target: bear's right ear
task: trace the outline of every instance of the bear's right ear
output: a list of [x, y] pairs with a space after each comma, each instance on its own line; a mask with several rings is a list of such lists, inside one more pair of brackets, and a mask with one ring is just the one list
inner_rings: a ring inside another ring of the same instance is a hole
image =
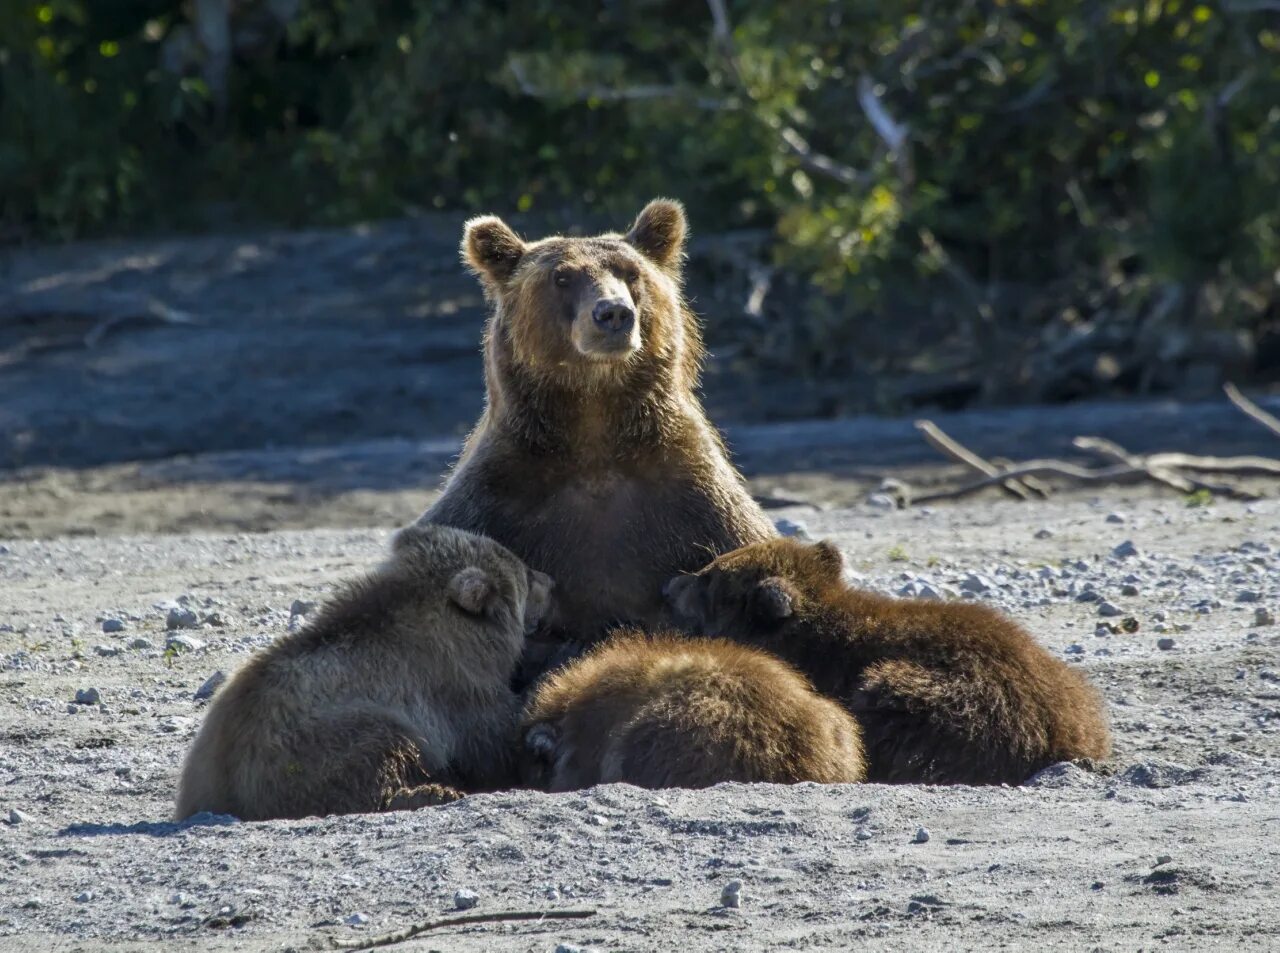
[[450, 580], [448, 588], [449, 598], [462, 610], [473, 615], [481, 615], [496, 593], [496, 588], [490, 576], [481, 568], [472, 566], [461, 570]]
[[763, 621], [772, 622], [779, 622], [791, 616], [794, 612], [796, 594], [791, 584], [781, 577], [770, 577], [759, 583], [752, 593], [751, 606], [754, 615]]
[[497, 216], [484, 216], [469, 220], [465, 225], [462, 246], [462, 257], [465, 262], [488, 286], [498, 287], [512, 276], [525, 250], [524, 242]]

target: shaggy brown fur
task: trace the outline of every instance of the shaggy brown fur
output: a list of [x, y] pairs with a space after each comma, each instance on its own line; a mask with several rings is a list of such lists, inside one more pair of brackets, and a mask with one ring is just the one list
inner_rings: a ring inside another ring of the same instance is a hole
[[284, 637], [251, 659], [216, 696], [188, 755], [177, 795], [176, 817], [203, 811], [232, 814], [248, 820], [411, 808], [456, 799], [464, 791], [491, 789], [514, 781], [519, 702], [508, 686], [527, 632], [546, 610], [552, 582], [491, 540], [447, 527], [430, 526], [401, 532], [390, 559], [370, 576], [343, 589], [303, 631]]
[[558, 792], [620, 781], [647, 788], [702, 788], [721, 782], [855, 782], [864, 779], [863, 754], [858, 724], [837, 704], [817, 694], [802, 674], [766, 653], [724, 641], [696, 641], [674, 635], [648, 636], [626, 631], [541, 683], [524, 717], [525, 780], [534, 786]]
[[556, 637], [594, 642], [619, 622], [657, 627], [667, 619], [660, 589], [671, 574], [694, 570], [716, 554], [775, 535], [773, 527], [746, 491], [696, 396], [702, 348], [698, 324], [681, 296], [681, 271], [687, 221], [679, 203], [659, 199], [647, 205], [627, 234], [524, 242], [500, 220], [489, 216], [468, 221], [462, 245], [463, 259], [478, 276], [493, 307], [484, 338], [487, 406], [440, 498], [418, 521], [464, 528], [496, 538], [532, 566], [551, 574], [560, 585]]
[[1099, 696], [1081, 674], [1044, 650], [1015, 622], [984, 605], [895, 599], [846, 586], [840, 552], [829, 543], [806, 544], [779, 538], [723, 555], [696, 574], [673, 578], [666, 590], [674, 609], [686, 624], [709, 637], [728, 636], [779, 655], [812, 678], [819, 691], [844, 703], [860, 722], [867, 748], [869, 781], [951, 783], [1020, 783], [1040, 768], [1062, 760], [1106, 758], [1111, 747], [1105, 713]]

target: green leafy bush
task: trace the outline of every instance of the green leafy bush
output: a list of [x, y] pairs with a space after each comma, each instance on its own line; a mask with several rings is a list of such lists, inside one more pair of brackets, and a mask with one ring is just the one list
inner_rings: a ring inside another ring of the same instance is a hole
[[773, 302], [793, 319], [789, 327], [757, 326], [745, 347], [759, 358], [817, 372], [907, 370], [970, 373], [988, 395], [1025, 392], [1056, 374], [1050, 397], [1109, 388], [1161, 388], [1207, 353], [1204, 339], [1280, 324], [1280, 26], [1252, 0], [1006, 0], [910, 3], [885, 0], [704, 3], [534, 0], [522, 4], [335, 0], [227, 0], [228, 47], [222, 60], [191, 18], [199, 4], [137, 0], [13, 2], [0, 10], [0, 224], [8, 235], [58, 237], [156, 227], [195, 227], [249, 214], [292, 223], [341, 222], [423, 208], [551, 211], [616, 220], [656, 193], [684, 197], [704, 233], [745, 225], [774, 229], [773, 263], [787, 276]]

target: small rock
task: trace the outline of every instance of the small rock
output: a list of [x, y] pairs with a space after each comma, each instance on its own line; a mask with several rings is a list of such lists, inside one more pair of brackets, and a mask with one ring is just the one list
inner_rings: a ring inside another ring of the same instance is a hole
[[171, 635], [166, 640], [166, 651], [171, 651], [177, 653], [198, 651], [205, 648], [206, 643], [201, 640], [189, 636], [181, 635]]
[[807, 540], [811, 538], [806, 525], [804, 523], [784, 518], [775, 520], [775, 527], [782, 536], [798, 538], [798, 539]]
[[22, 812], [16, 809], [11, 809], [8, 818], [8, 822], [10, 825], [17, 826], [29, 820], [29, 816]]
[[22, 905], [22, 909], [40, 909], [44, 904], [43, 898], [38, 897], [29, 897]]
[[1133, 557], [1138, 555], [1139, 552], [1133, 541], [1127, 540], [1116, 546], [1112, 551], [1112, 556], [1118, 559], [1124, 559]]
[[100, 644], [94, 646], [94, 653], [101, 657], [114, 657], [120, 654], [121, 650], [118, 646]]
[[1121, 595], [1128, 597], [1135, 597], [1139, 595], [1139, 590], [1137, 586], [1131, 583], [1127, 583], [1121, 586]]
[[930, 839], [931, 835], [927, 828], [923, 826], [919, 826], [916, 831], [911, 842], [918, 844], [927, 843]]
[[187, 901], [187, 896], [181, 892], [177, 892], [170, 894], [167, 900], [168, 905], [180, 906]]
[[197, 627], [199, 623], [197, 614], [188, 608], [174, 607], [169, 610], [166, 619], [166, 626], [167, 630], [193, 629]]
[[79, 705], [98, 705], [101, 701], [101, 694], [98, 688], [91, 687], [84, 689], [77, 689], [75, 696], [75, 703]]
[[68, 714], [78, 714], [82, 709], [82, 707], [74, 703], [68, 703], [66, 710]]
[[588, 949], [577, 945], [564, 943], [559, 943], [555, 948], [555, 953], [589, 953]]
[[218, 611], [214, 611], [205, 614], [202, 618], [202, 624], [220, 628], [230, 625], [230, 618], [224, 614]]
[[311, 613], [315, 609], [316, 605], [315, 601], [298, 600], [294, 600], [291, 604], [289, 612], [291, 617], [296, 616], [305, 616]]
[[960, 590], [964, 592], [970, 592], [976, 594], [984, 594], [990, 592], [994, 587], [994, 583], [988, 578], [978, 574], [969, 573], [959, 585]]
[[1069, 655], [1083, 655], [1086, 651], [1083, 645], [1075, 643], [1070, 645], [1065, 649], [1065, 653]]
[[1152, 626], [1152, 630], [1157, 633], [1163, 633], [1169, 631], [1169, 626], [1163, 622], [1157, 622]]
[[1267, 607], [1259, 607], [1255, 609], [1254, 620], [1254, 625], [1260, 627], [1273, 625], [1275, 621], [1272, 613]]
[[453, 901], [456, 910], [466, 910], [474, 908], [478, 904], [479, 898], [478, 894], [473, 891], [465, 889], [460, 889], [454, 892]]
[[218, 689], [226, 680], [226, 676], [223, 671], [218, 670], [208, 677], [197, 690], [194, 695], [194, 700], [200, 701], [211, 698]]
[[874, 508], [884, 510], [895, 510], [900, 507], [898, 502], [892, 495], [885, 493], [877, 492], [869, 495], [866, 499], [866, 504]]
[[1163, 854], [1157, 857], [1154, 865], [1152, 866], [1158, 867], [1172, 862], [1173, 859], [1171, 855]]
[[736, 909], [740, 907], [742, 903], [742, 882], [739, 880], [732, 880], [723, 887], [720, 900], [721, 907], [732, 908]]
[[344, 918], [344, 924], [351, 926], [361, 926], [365, 925], [369, 922], [369, 918], [365, 913], [356, 912]]
[[126, 628], [124, 622], [115, 618], [107, 618], [102, 623], [102, 631], [105, 633], [115, 633], [123, 631]]
[[1120, 631], [1131, 634], [1139, 631], [1141, 626], [1137, 618], [1130, 616], [1122, 619], [1118, 626]]
[[1174, 648], [1177, 642], [1171, 637], [1165, 637], [1159, 639], [1157, 642], [1157, 647], [1162, 650], [1170, 650]]
[[1239, 590], [1236, 595], [1235, 601], [1239, 603], [1258, 603], [1261, 599], [1261, 595], [1257, 590]]
[[1098, 606], [1098, 615], [1107, 618], [1120, 616], [1122, 613], [1121, 609], [1108, 601], [1103, 601]]
[[130, 641], [129, 646], [130, 649], [139, 650], [145, 650], [153, 648], [152, 642], [147, 639], [142, 637], [137, 637]]
[[78, 894], [73, 898], [76, 902], [85, 903], [92, 901], [94, 899], [94, 895], [93, 891], [86, 890]]
[[1042, 527], [1035, 532], [1034, 538], [1040, 540], [1051, 538], [1055, 535], [1050, 529]]
[[873, 832], [866, 828], [859, 828], [855, 834], [856, 839], [863, 841], [871, 840], [874, 836]]
[[1117, 512], [1112, 512], [1106, 517], [1105, 522], [1109, 524], [1123, 524], [1128, 521], [1124, 515]]
[[1102, 623], [1098, 623], [1095, 628], [1095, 637], [1105, 637], [1116, 634], [1116, 628], [1110, 624], [1104, 622]]

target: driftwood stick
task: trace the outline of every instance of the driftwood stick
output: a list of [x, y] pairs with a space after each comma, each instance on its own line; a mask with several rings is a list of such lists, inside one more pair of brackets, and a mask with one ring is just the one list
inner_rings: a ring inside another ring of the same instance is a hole
[[[915, 425], [927, 442], [940, 452], [952, 459], [965, 465], [987, 477], [993, 477], [1001, 473], [1000, 469], [944, 433], [936, 424], [928, 420], [917, 420]], [[1008, 494], [1023, 500], [1033, 499], [1033, 493], [1027, 486], [1014, 478], [1006, 477], [997, 481]]]
[[584, 919], [596, 915], [597, 911], [592, 909], [576, 910], [540, 911], [517, 911], [470, 915], [441, 919], [411, 926], [397, 932], [371, 938], [351, 941], [332, 940], [332, 948], [347, 950], [363, 950], [384, 947], [404, 942], [428, 931], [451, 926], [496, 922], [521, 921], [537, 921], [555, 919]]
[[1153, 468], [1139, 458], [1113, 442], [1099, 437], [1078, 437], [1073, 440], [1073, 446], [1080, 450], [1093, 453], [1114, 463], [1130, 467], [1136, 470], [1145, 471], [1150, 478], [1182, 493], [1193, 493], [1197, 488], [1194, 482], [1177, 474]]
[[1227, 382], [1223, 388], [1227, 397], [1238, 409], [1270, 431], [1274, 435], [1280, 438], [1280, 419], [1271, 414], [1243, 395], [1233, 383]]
[[1057, 477], [1087, 484], [1110, 484], [1141, 481], [1149, 476], [1146, 470], [1125, 465], [1119, 465], [1098, 469], [1089, 469], [1053, 459], [1038, 459], [1025, 462], [1019, 465], [955, 488], [913, 498], [912, 502], [917, 505], [963, 497], [985, 488], [1002, 484], [1007, 480], [1028, 476]]
[[1072, 445], [1082, 451], [1094, 453], [1113, 462], [1144, 470], [1153, 481], [1162, 483], [1180, 492], [1189, 493], [1203, 490], [1237, 499], [1248, 500], [1258, 499], [1257, 495], [1229, 484], [1211, 482], [1177, 471], [1184, 469], [1225, 473], [1260, 473], [1280, 476], [1280, 461], [1257, 457], [1214, 458], [1177, 453], [1159, 453], [1146, 456], [1134, 455], [1113, 442], [1100, 437], [1076, 437]]

